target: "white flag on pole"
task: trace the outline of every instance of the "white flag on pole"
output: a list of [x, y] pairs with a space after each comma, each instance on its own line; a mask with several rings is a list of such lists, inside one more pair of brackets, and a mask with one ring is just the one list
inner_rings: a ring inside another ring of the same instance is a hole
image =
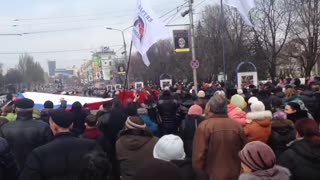
[[147, 52], [152, 45], [161, 39], [164, 39], [168, 37], [168, 34], [165, 29], [165, 26], [155, 14], [151, 8], [150, 3], [149, 5], [149, 0], [137, 0], [137, 4], [136, 15], [134, 22], [133, 31], [133, 35], [132, 40], [134, 45], [141, 54], [145, 65], [149, 66], [150, 62], [147, 56]]
[[249, 15], [248, 15], [250, 10], [255, 7], [255, 3], [254, 0], [223, 0], [224, 4], [228, 5], [229, 6], [233, 7], [237, 9], [244, 20], [246, 24], [253, 27], [253, 25], [250, 20]]

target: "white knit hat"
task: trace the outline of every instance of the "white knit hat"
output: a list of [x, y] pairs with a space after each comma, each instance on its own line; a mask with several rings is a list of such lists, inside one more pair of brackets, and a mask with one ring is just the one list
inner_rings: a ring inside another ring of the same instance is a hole
[[205, 98], [205, 92], [202, 90], [200, 90], [197, 95], [198, 98]]
[[250, 107], [251, 111], [254, 112], [258, 112], [265, 111], [265, 105], [260, 101], [256, 101], [252, 103]]
[[248, 103], [248, 104], [252, 104], [254, 102], [260, 101], [257, 99], [259, 98], [257, 98], [253, 96], [254, 97], [249, 98]]
[[166, 135], [159, 139], [159, 140], [155, 146], [153, 152], [153, 154], [154, 158], [159, 159], [166, 161], [177, 160], [181, 160], [185, 159], [186, 153], [185, 155], [184, 149], [183, 142], [181, 138], [177, 136], [173, 135]]

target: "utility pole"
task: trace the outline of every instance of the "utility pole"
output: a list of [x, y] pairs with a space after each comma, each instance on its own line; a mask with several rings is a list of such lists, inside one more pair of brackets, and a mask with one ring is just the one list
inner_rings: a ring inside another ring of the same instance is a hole
[[[123, 40], [124, 52], [124, 57], [127, 64], [129, 65], [128, 62], [129, 61], [127, 53], [127, 47], [124, 34], [124, 31], [130, 28], [130, 27], [123, 30], [119, 29], [112, 28], [110, 27], [105, 28], [108, 30], [112, 30], [116, 31], [121, 32]], [[128, 88], [130, 85], [130, 81], [128, 77], [127, 80]], [[127, 73], [129, 73], [128, 71]]]
[[227, 74], [227, 53], [226, 49], [227, 45], [225, 44], [227, 43], [226, 40], [227, 36], [226, 32], [224, 28], [225, 28], [224, 13], [223, 4], [223, 0], [221, 0], [220, 3], [221, 10], [220, 19], [220, 32], [222, 35], [222, 45], [223, 61], [223, 68], [225, 88], [227, 87], [227, 77], [228, 79]]
[[[190, 31], [191, 48], [192, 57], [192, 60], [196, 60], [195, 48], [194, 31], [193, 13], [193, 0], [188, 0], [189, 4], [189, 11], [190, 27], [189, 25]], [[198, 93], [198, 88], [197, 75], [197, 71], [194, 67], [193, 70], [193, 78], [195, 90], [196, 93]]]

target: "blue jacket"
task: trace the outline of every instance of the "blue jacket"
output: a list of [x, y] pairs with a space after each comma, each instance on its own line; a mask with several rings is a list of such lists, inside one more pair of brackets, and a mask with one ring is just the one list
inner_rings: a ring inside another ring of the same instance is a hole
[[151, 130], [154, 135], [154, 136], [158, 136], [159, 134], [159, 129], [157, 124], [151, 120], [151, 118], [147, 115], [140, 115], [140, 117], [144, 122], [149, 129]]

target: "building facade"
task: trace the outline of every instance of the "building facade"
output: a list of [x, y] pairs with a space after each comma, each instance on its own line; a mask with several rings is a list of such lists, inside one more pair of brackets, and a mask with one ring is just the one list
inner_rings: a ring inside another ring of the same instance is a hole
[[49, 76], [51, 77], [55, 76], [56, 65], [56, 61], [48, 61], [48, 66]]

